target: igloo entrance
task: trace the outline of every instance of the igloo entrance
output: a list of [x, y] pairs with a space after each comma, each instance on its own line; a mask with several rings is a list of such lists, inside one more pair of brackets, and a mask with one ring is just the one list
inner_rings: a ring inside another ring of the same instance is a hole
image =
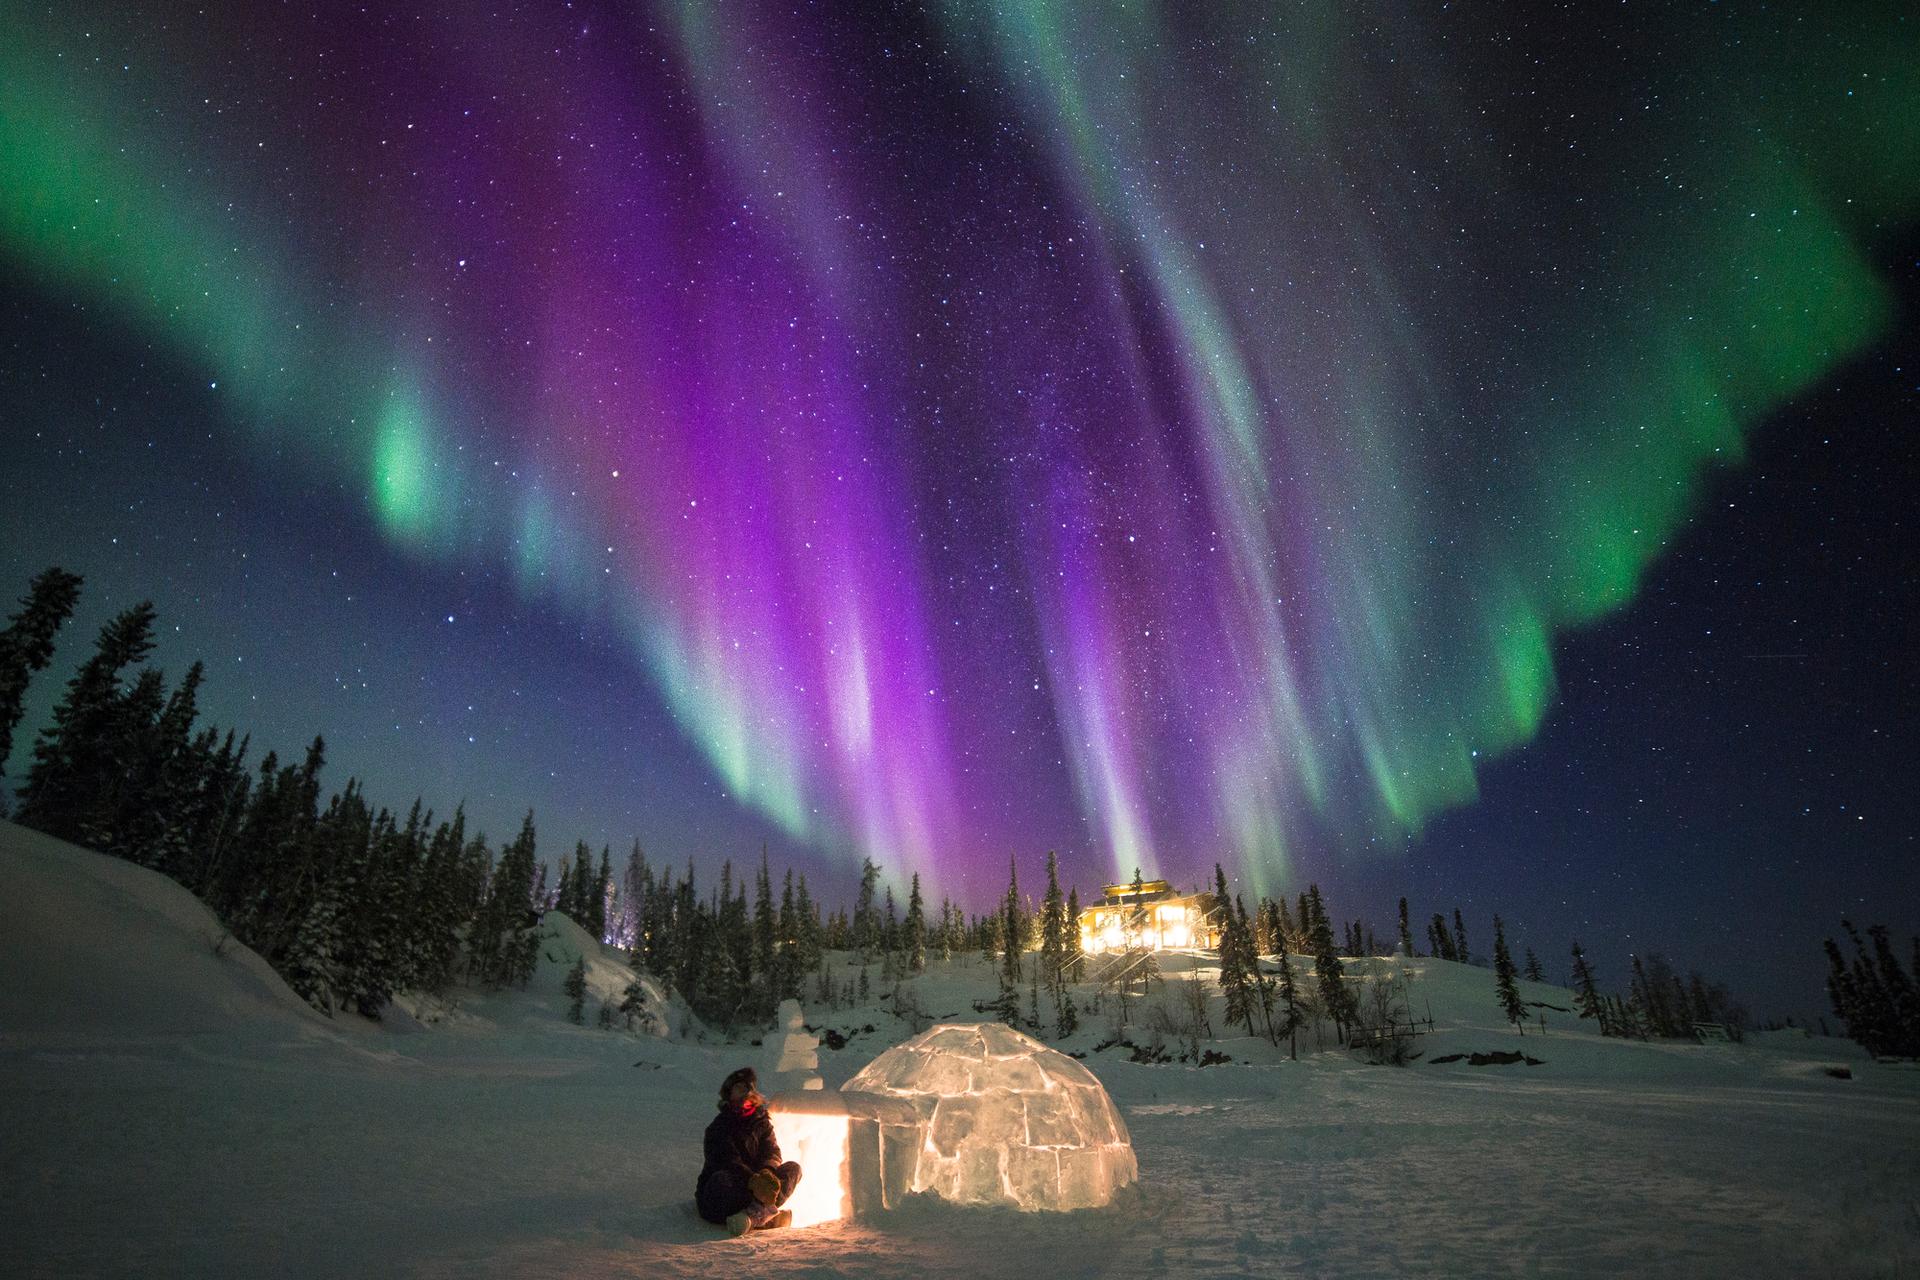
[[839, 1213], [821, 1206], [814, 1221], [890, 1207], [906, 1194], [926, 1191], [960, 1204], [1006, 1205], [1026, 1210], [1068, 1210], [1103, 1205], [1138, 1173], [1125, 1122], [1100, 1083], [1081, 1063], [999, 1023], [940, 1025], [880, 1055], [845, 1085], [841, 1093], [784, 1095], [774, 1100], [773, 1119], [784, 1150], [790, 1140], [819, 1153], [805, 1177], [820, 1179], [822, 1198], [838, 1201]]

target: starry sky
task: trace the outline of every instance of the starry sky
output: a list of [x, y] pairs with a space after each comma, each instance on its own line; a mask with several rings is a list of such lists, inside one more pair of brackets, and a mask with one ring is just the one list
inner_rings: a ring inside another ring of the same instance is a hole
[[1920, 32], [1892, 6], [1437, 7], [1384, 5], [706, 4], [35, 6], [5, 2], [0, 59], [0, 574], [15, 585], [55, 561], [88, 578], [60, 666], [33, 690], [36, 722], [101, 620], [140, 597], [161, 609], [161, 666], [208, 660], [207, 715], [285, 753], [324, 732], [334, 786], [358, 775], [377, 799], [466, 809], [498, 836], [533, 806], [550, 856], [581, 838], [708, 867], [769, 852], [837, 886], [868, 856], [976, 907], [1052, 848], [1083, 893], [1135, 869], [1192, 882], [1220, 861], [1252, 893], [1324, 885], [1342, 913], [1497, 912], [1556, 969], [1576, 935], [1621, 979], [1629, 949], [1663, 949], [1788, 1012], [1818, 1008], [1819, 940], [1844, 912], [1915, 929], [1914, 461]]

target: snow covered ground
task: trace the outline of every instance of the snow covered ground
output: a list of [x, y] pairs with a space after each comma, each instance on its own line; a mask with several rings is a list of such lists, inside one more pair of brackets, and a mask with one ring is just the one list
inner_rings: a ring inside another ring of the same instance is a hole
[[[1848, 1043], [1780, 1038], [1763, 1045], [1702, 1047], [1602, 1041], [1552, 1012], [1547, 1035], [1519, 1039], [1500, 1022], [1486, 971], [1416, 961], [1415, 1011], [1430, 1003], [1439, 1031], [1420, 1045], [1427, 1055], [1523, 1047], [1543, 1065], [1368, 1067], [1333, 1049], [1285, 1063], [1260, 1042], [1221, 1039], [1228, 1066], [1138, 1065], [1117, 1049], [1087, 1057], [1131, 1126], [1142, 1179], [1107, 1209], [1055, 1216], [916, 1204], [879, 1220], [730, 1240], [694, 1217], [688, 1201], [717, 1079], [760, 1049], [569, 1026], [558, 982], [582, 936], [558, 927], [533, 989], [418, 1008], [382, 1027], [315, 1016], [248, 952], [219, 942], [214, 918], [164, 878], [0, 824], [0, 1273], [29, 1276], [1029, 1276], [1920, 1276], [1920, 1072], [1866, 1062]], [[808, 1014], [814, 1024], [855, 1033], [845, 1049], [820, 1054], [830, 1089], [911, 1030], [875, 1007]], [[926, 1013], [968, 1016], [992, 980], [972, 957], [915, 980]], [[589, 958], [596, 990], [622, 978], [612, 954]], [[1069, 1047], [1083, 1052], [1110, 1033], [1093, 1015]], [[1527, 998], [1570, 1005], [1565, 991], [1528, 984]]]

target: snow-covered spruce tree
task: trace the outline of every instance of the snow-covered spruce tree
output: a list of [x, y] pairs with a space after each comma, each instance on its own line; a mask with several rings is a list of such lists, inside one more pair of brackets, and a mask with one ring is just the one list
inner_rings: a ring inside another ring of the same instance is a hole
[[592, 852], [584, 840], [576, 841], [572, 872], [573, 890], [572, 910], [565, 912], [574, 922], [590, 933], [594, 932], [592, 922], [594, 913], [593, 900], [596, 884]]
[[1078, 1027], [1078, 1010], [1071, 996], [1069, 977], [1079, 952], [1077, 893], [1070, 894], [1068, 901], [1060, 901], [1057, 877], [1057, 856], [1050, 850], [1048, 859], [1049, 887], [1045, 908], [1047, 927], [1043, 928], [1043, 950], [1051, 984], [1056, 1038], [1064, 1038], [1073, 1035]]
[[881, 918], [880, 935], [882, 952], [893, 961], [897, 970], [902, 948], [902, 932], [898, 909], [892, 887], [887, 885], [884, 892], [884, 911]]
[[1581, 1019], [1594, 1018], [1602, 1035], [1613, 1035], [1614, 1031], [1607, 1006], [1599, 995], [1593, 970], [1576, 939], [1572, 945], [1572, 964], [1571, 983], [1575, 991]]
[[1050, 849], [1047, 856], [1047, 888], [1041, 905], [1039, 973], [1055, 1011], [1056, 1034], [1067, 1034], [1059, 1028], [1062, 1021], [1061, 1011], [1066, 998], [1069, 926], [1066, 903], [1061, 893], [1058, 880], [1057, 854]]
[[1017, 988], [1023, 975], [1021, 954], [1025, 944], [1025, 922], [1017, 888], [1017, 865], [1010, 858], [1010, 878], [1008, 890], [1002, 906], [1001, 942], [1002, 946], [1002, 972], [1008, 988]]
[[651, 872], [646, 862], [640, 841], [636, 838], [633, 842], [617, 894], [617, 909], [609, 923], [615, 945], [637, 952], [641, 946], [640, 940], [645, 904], [651, 884]]
[[1216, 862], [1216, 877], [1213, 901], [1220, 918], [1218, 981], [1225, 1000], [1224, 1018], [1228, 1025], [1244, 1021], [1252, 1035], [1252, 1003], [1246, 954], [1252, 949], [1242, 944], [1240, 927], [1226, 883], [1222, 866]]
[[1301, 1005], [1295, 976], [1288, 951], [1283, 948], [1278, 954], [1278, 971], [1276, 976], [1277, 1004], [1282, 1019], [1275, 1029], [1275, 1043], [1279, 1035], [1286, 1035], [1289, 1041], [1290, 1059], [1297, 1059], [1297, 1034], [1306, 1017]]
[[227, 731], [222, 742], [217, 731], [209, 727], [196, 740], [195, 783], [177, 820], [181, 834], [179, 851], [163, 869], [211, 906], [211, 884], [239, 829], [249, 802], [252, 777], [245, 760], [247, 741], [236, 743], [234, 731]]
[[[562, 859], [560, 865], [558, 883], [554, 901], [554, 909], [574, 919], [574, 884], [572, 864], [568, 859]], [[535, 896], [540, 896], [537, 886]]]
[[1322, 898], [1316, 884], [1310, 884], [1307, 895], [1312, 931], [1311, 939], [1316, 961], [1316, 975], [1321, 1009], [1334, 1022], [1339, 1040], [1344, 1043], [1355, 1013], [1355, 998], [1345, 983], [1344, 969], [1334, 947], [1330, 923]]
[[126, 858], [129, 831], [134, 825], [134, 809], [145, 758], [154, 752], [153, 742], [166, 697], [165, 678], [159, 670], [150, 667], [139, 670], [128, 690], [116, 701], [102, 739], [105, 750], [97, 787], [75, 838], [79, 843], [99, 851]]
[[858, 952], [863, 961], [869, 959], [878, 943], [879, 923], [876, 908], [879, 869], [870, 856], [863, 859], [862, 875], [850, 928], [850, 949]]
[[1398, 923], [1400, 950], [1403, 956], [1409, 957], [1413, 956], [1413, 944], [1410, 930], [1408, 901], [1404, 896], [1399, 899], [1398, 908]]
[[652, 881], [643, 906], [641, 932], [637, 950], [643, 967], [663, 980], [670, 981], [677, 968], [677, 958], [673, 948], [674, 940], [673, 915], [677, 894], [671, 868], [663, 866]]
[[225, 900], [209, 903], [230, 923], [235, 935], [275, 966], [310, 904], [320, 879], [316, 868], [323, 858], [313, 838], [319, 818], [320, 775], [325, 759], [325, 741], [316, 736], [299, 766], [281, 766], [272, 752], [262, 761], [260, 775], [236, 847], [237, 855], [225, 863], [230, 873], [224, 884]]
[[260, 952], [305, 1000], [327, 1016], [350, 1006], [354, 964], [353, 911], [360, 892], [365, 853], [373, 828], [373, 816], [352, 779], [344, 791], [332, 798], [307, 841], [306, 862], [315, 888], [303, 899], [285, 943]]
[[1506, 944], [1501, 918], [1496, 914], [1494, 918], [1495, 938], [1493, 961], [1496, 979], [1496, 990], [1499, 1002], [1506, 1017], [1524, 1036], [1526, 1007], [1517, 989], [1516, 968]]
[[78, 841], [85, 830], [97, 824], [103, 796], [115, 793], [114, 771], [121, 746], [113, 736], [123, 726], [121, 675], [151, 653], [155, 610], [150, 602], [141, 602], [110, 620], [99, 633], [94, 654], [74, 673], [54, 711], [52, 724], [40, 734], [24, 786], [19, 791], [17, 822], [61, 839]]
[[907, 972], [917, 974], [925, 970], [927, 933], [924, 901], [921, 890], [919, 873], [912, 875], [907, 911], [902, 933], [902, 949]]
[[818, 909], [811, 896], [804, 872], [798, 877], [796, 893], [796, 958], [801, 973], [823, 969], [825, 954], [824, 932]]
[[610, 910], [616, 905], [614, 901], [616, 891], [614, 887], [610, 857], [610, 846], [603, 845], [595, 878], [593, 893], [588, 906], [588, 923], [589, 931], [597, 941], [606, 942], [608, 937]]
[[519, 836], [501, 850], [486, 900], [470, 936], [471, 961], [470, 970], [481, 984], [492, 987], [523, 986], [531, 979], [537, 959], [538, 929], [532, 895], [535, 881], [536, 837], [532, 810], [527, 811]]
[[414, 969], [409, 985], [434, 993], [444, 990], [453, 978], [462, 933], [471, 916], [471, 908], [462, 910], [466, 899], [462, 851], [466, 842], [463, 807], [457, 807], [452, 821], [439, 823], [428, 842], [408, 914], [409, 943]]
[[802, 971], [798, 963], [796, 906], [794, 890], [794, 874], [789, 867], [785, 872], [780, 905], [774, 926], [776, 939], [770, 981], [775, 1002], [790, 998], [799, 998], [802, 992], [801, 983]]
[[1262, 969], [1253, 922], [1242, 899], [1236, 896], [1235, 907], [1237, 918], [1237, 944], [1241, 953], [1241, 968], [1246, 977], [1248, 1010], [1245, 1021], [1250, 1037], [1256, 1030], [1254, 1021], [1256, 1014], [1264, 1020], [1270, 1042], [1277, 1043], [1272, 1024], [1273, 996], [1273, 981]]
[[204, 676], [204, 664], [195, 662], [156, 716], [149, 721], [143, 709], [126, 718], [122, 731], [127, 745], [126, 789], [111, 822], [110, 851], [137, 864], [167, 871], [185, 861], [187, 835], [183, 825], [208, 760], [197, 747], [191, 728], [197, 716], [197, 693]]
[[568, 998], [568, 1019], [576, 1025], [584, 1024], [584, 1004], [586, 991], [585, 958], [582, 954], [569, 969], [563, 983], [563, 989]]
[[32, 578], [27, 595], [19, 600], [20, 610], [8, 617], [8, 625], [0, 633], [0, 773], [11, 752], [13, 734], [24, 713], [24, 696], [33, 676], [50, 665], [56, 633], [72, 615], [83, 579], [54, 565]]
[[765, 1006], [769, 1013], [778, 999], [773, 993], [774, 981], [773, 973], [778, 937], [778, 931], [772, 889], [772, 879], [767, 851], [763, 843], [762, 861], [755, 878], [755, 892], [751, 925], [752, 981], [767, 992]]
[[1275, 901], [1278, 923], [1279, 938], [1275, 950], [1300, 954], [1304, 952], [1304, 935], [1298, 921], [1290, 915], [1287, 900], [1283, 897]]

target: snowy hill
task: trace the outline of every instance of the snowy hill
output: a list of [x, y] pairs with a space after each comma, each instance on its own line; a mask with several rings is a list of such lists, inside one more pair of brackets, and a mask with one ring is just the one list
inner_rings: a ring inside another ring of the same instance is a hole
[[[1410, 1012], [1435, 1024], [1409, 1068], [1377, 1067], [1303, 1036], [1299, 1061], [1208, 1011], [1224, 1066], [1144, 1062], [1191, 976], [1212, 984], [1207, 956], [1167, 956], [1157, 990], [1119, 1005], [1081, 988], [1082, 1029], [1057, 1046], [1080, 1056], [1111, 1093], [1131, 1131], [1141, 1177], [1111, 1208], [1058, 1217], [915, 1203], [887, 1217], [729, 1241], [692, 1215], [688, 1202], [718, 1079], [736, 1065], [765, 1062], [751, 1030], [729, 1043], [701, 1027], [655, 987], [667, 1034], [597, 1029], [595, 1014], [632, 980], [624, 958], [557, 914], [545, 919], [536, 978], [525, 991], [456, 993], [380, 1024], [314, 1015], [243, 947], [217, 948], [218, 922], [165, 878], [7, 825], [0, 827], [0, 1217], [8, 1274], [59, 1276], [835, 1276], [1417, 1275], [1896, 1276], [1920, 1269], [1920, 1072], [1866, 1061], [1849, 1044], [1775, 1036], [1737, 1047], [1602, 1040], [1570, 1014], [1546, 1009], [1546, 1035], [1517, 1036], [1500, 1015], [1489, 971], [1425, 959], [1353, 961], [1353, 972], [1407, 968]], [[830, 1089], [931, 1020], [969, 1019], [996, 988], [992, 967], [963, 955], [897, 985], [871, 966], [867, 1001], [808, 1007]], [[587, 1026], [567, 1022], [563, 976], [585, 957]], [[1515, 1048], [1541, 1063], [1478, 1067], [1434, 1058]], [[1526, 983], [1525, 999], [1572, 1009], [1570, 992]], [[853, 958], [830, 956], [835, 990], [859, 985]]]
[[313, 1011], [256, 954], [231, 939], [211, 912], [186, 890], [158, 873], [65, 843], [10, 823], [0, 822], [0, 1015], [0, 1042], [12, 1047], [136, 1041], [158, 1037], [250, 1034], [305, 1038], [338, 1034], [333, 1024]]

